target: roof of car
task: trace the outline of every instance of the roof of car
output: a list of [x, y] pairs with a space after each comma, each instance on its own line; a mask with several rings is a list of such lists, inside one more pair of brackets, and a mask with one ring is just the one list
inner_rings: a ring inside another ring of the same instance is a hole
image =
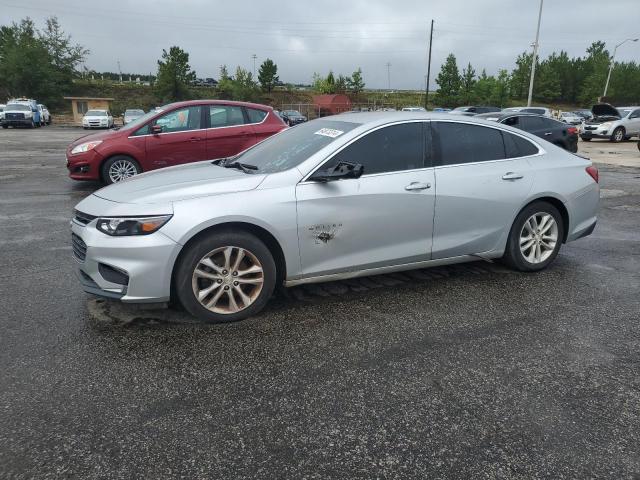
[[226, 100], [190, 100], [186, 101], [174, 102], [166, 105], [167, 108], [172, 107], [170, 108], [178, 107], [196, 105], [201, 105], [205, 104], [210, 105], [224, 105], [241, 106], [254, 108], [261, 109], [273, 109], [269, 105], [259, 104], [249, 102], [245, 102]]
[[529, 112], [516, 111], [512, 112], [504, 112], [493, 112], [476, 115], [475, 118], [491, 118], [496, 117], [499, 119], [516, 116], [522, 116], [522, 117], [526, 116], [531, 117], [548, 118], [543, 115]]
[[[496, 112], [472, 116], [466, 116], [452, 115], [449, 113], [408, 111], [381, 112], [349, 112], [343, 113], [329, 117], [322, 117], [326, 119], [363, 124], [368, 124], [372, 126], [395, 122], [417, 120], [443, 120], [484, 124], [492, 125], [494, 123], [484, 120], [488, 117], [514, 116], [514, 113], [503, 114]], [[524, 115], [536, 117], [542, 117], [541, 115], [533, 114], [524, 114], [516, 113], [516, 115]]]

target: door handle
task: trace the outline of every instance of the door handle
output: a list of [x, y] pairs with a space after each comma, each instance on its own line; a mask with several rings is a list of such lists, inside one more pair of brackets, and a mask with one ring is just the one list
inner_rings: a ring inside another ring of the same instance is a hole
[[502, 176], [502, 179], [505, 180], [518, 180], [523, 178], [523, 176], [524, 175], [513, 172], [508, 172]]
[[202, 140], [202, 138], [200, 137], [190, 137], [190, 142], [197, 142]]
[[408, 191], [413, 191], [429, 189], [432, 185], [429, 183], [413, 182], [403, 188]]
[[544, 135], [547, 136], [552, 135], [552, 132], [545, 132]]

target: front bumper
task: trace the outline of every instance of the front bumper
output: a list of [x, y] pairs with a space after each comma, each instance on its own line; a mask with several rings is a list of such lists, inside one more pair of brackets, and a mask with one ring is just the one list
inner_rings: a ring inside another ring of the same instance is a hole
[[29, 126], [32, 124], [32, 120], [33, 120], [33, 123], [37, 123], [34, 119], [28, 118], [30, 119], [8, 119], [2, 120], [2, 125], [11, 126]]
[[66, 166], [69, 171], [69, 177], [75, 180], [100, 180], [100, 166], [104, 157], [94, 149], [84, 153], [72, 155], [68, 150], [66, 156]]
[[[181, 246], [160, 232], [142, 236], [112, 237], [99, 232], [95, 227], [95, 219], [84, 226], [73, 219], [71, 222], [71, 230], [84, 244], [84, 249], [79, 256], [74, 244], [74, 257], [78, 267], [78, 277], [84, 291], [88, 293], [133, 303], [166, 302], [170, 297], [170, 285], [173, 266]], [[112, 275], [108, 275], [109, 271], [121, 272], [120, 277], [126, 279], [121, 283], [115, 283]], [[110, 282], [105, 276], [110, 278]]]
[[600, 128], [593, 130], [587, 130], [583, 127], [580, 132], [580, 136], [582, 139], [589, 138], [589, 139], [594, 138], [598, 138], [609, 139], [611, 135], [610, 131], [607, 129], [600, 129]]

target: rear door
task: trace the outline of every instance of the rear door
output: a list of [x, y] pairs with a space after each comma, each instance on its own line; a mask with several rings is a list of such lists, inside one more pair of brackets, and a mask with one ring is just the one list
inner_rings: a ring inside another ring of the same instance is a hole
[[429, 260], [431, 250], [435, 185], [433, 170], [425, 154], [423, 129], [428, 125], [421, 122], [410, 122], [378, 128], [342, 149], [319, 168], [325, 169], [336, 165], [341, 161], [363, 164], [364, 174], [359, 178], [323, 182], [302, 181], [296, 189], [300, 254], [304, 275], [314, 276]]
[[[510, 150], [505, 152], [505, 141], [500, 130], [485, 126], [456, 122], [432, 122], [436, 189], [436, 203], [434, 221], [432, 259], [477, 254], [490, 251], [500, 246], [501, 241], [509, 230], [519, 208], [526, 198], [533, 183], [534, 173], [525, 155], [537, 154], [539, 150], [529, 140], [504, 132]], [[523, 148], [515, 148], [523, 141]]]
[[205, 138], [206, 133], [202, 128], [202, 120], [203, 106], [188, 106], [170, 111], [155, 119], [151, 125], [158, 125], [162, 127], [161, 133], [152, 134], [150, 128], [146, 137], [146, 147], [147, 163], [151, 164], [152, 168], [158, 168], [199, 161], [206, 159]]
[[633, 135], [638, 135], [640, 132], [640, 109], [637, 109], [632, 112], [627, 121], [628, 126], [627, 127], [627, 133]]
[[208, 106], [206, 141], [206, 153], [208, 159], [213, 159], [229, 157], [234, 155], [248, 148], [256, 143], [256, 136], [249, 122], [243, 107], [236, 105], [220, 105], [217, 104]]
[[275, 113], [255, 108], [247, 107], [244, 109], [247, 113], [248, 119], [252, 129], [256, 137], [255, 142], [259, 142], [280, 131], [286, 128], [284, 124], [278, 120], [270, 117], [275, 115]]

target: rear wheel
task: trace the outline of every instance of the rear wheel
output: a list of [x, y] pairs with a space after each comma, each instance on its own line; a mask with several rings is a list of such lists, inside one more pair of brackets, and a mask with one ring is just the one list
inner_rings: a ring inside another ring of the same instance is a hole
[[266, 305], [274, 290], [276, 279], [276, 269], [273, 257], [263, 242], [253, 235], [242, 231], [230, 231], [212, 233], [202, 237], [189, 246], [181, 258], [176, 268], [175, 285], [178, 298], [187, 311], [201, 320], [211, 323], [230, 322], [244, 319], [259, 312]]
[[620, 142], [624, 140], [625, 134], [625, 129], [622, 127], [617, 127], [613, 132], [611, 138], [609, 139], [613, 142]]
[[524, 208], [517, 217], [512, 226], [503, 260], [514, 269], [522, 271], [537, 271], [546, 268], [556, 257], [560, 248], [564, 233], [564, 227], [562, 217], [557, 209], [547, 202], [537, 201]]
[[582, 138], [583, 141], [588, 142], [592, 140], [591, 138]]
[[101, 169], [102, 178], [105, 184], [113, 184], [134, 176], [142, 172], [141, 168], [137, 161], [130, 157], [122, 155], [117, 155], [104, 162]]

